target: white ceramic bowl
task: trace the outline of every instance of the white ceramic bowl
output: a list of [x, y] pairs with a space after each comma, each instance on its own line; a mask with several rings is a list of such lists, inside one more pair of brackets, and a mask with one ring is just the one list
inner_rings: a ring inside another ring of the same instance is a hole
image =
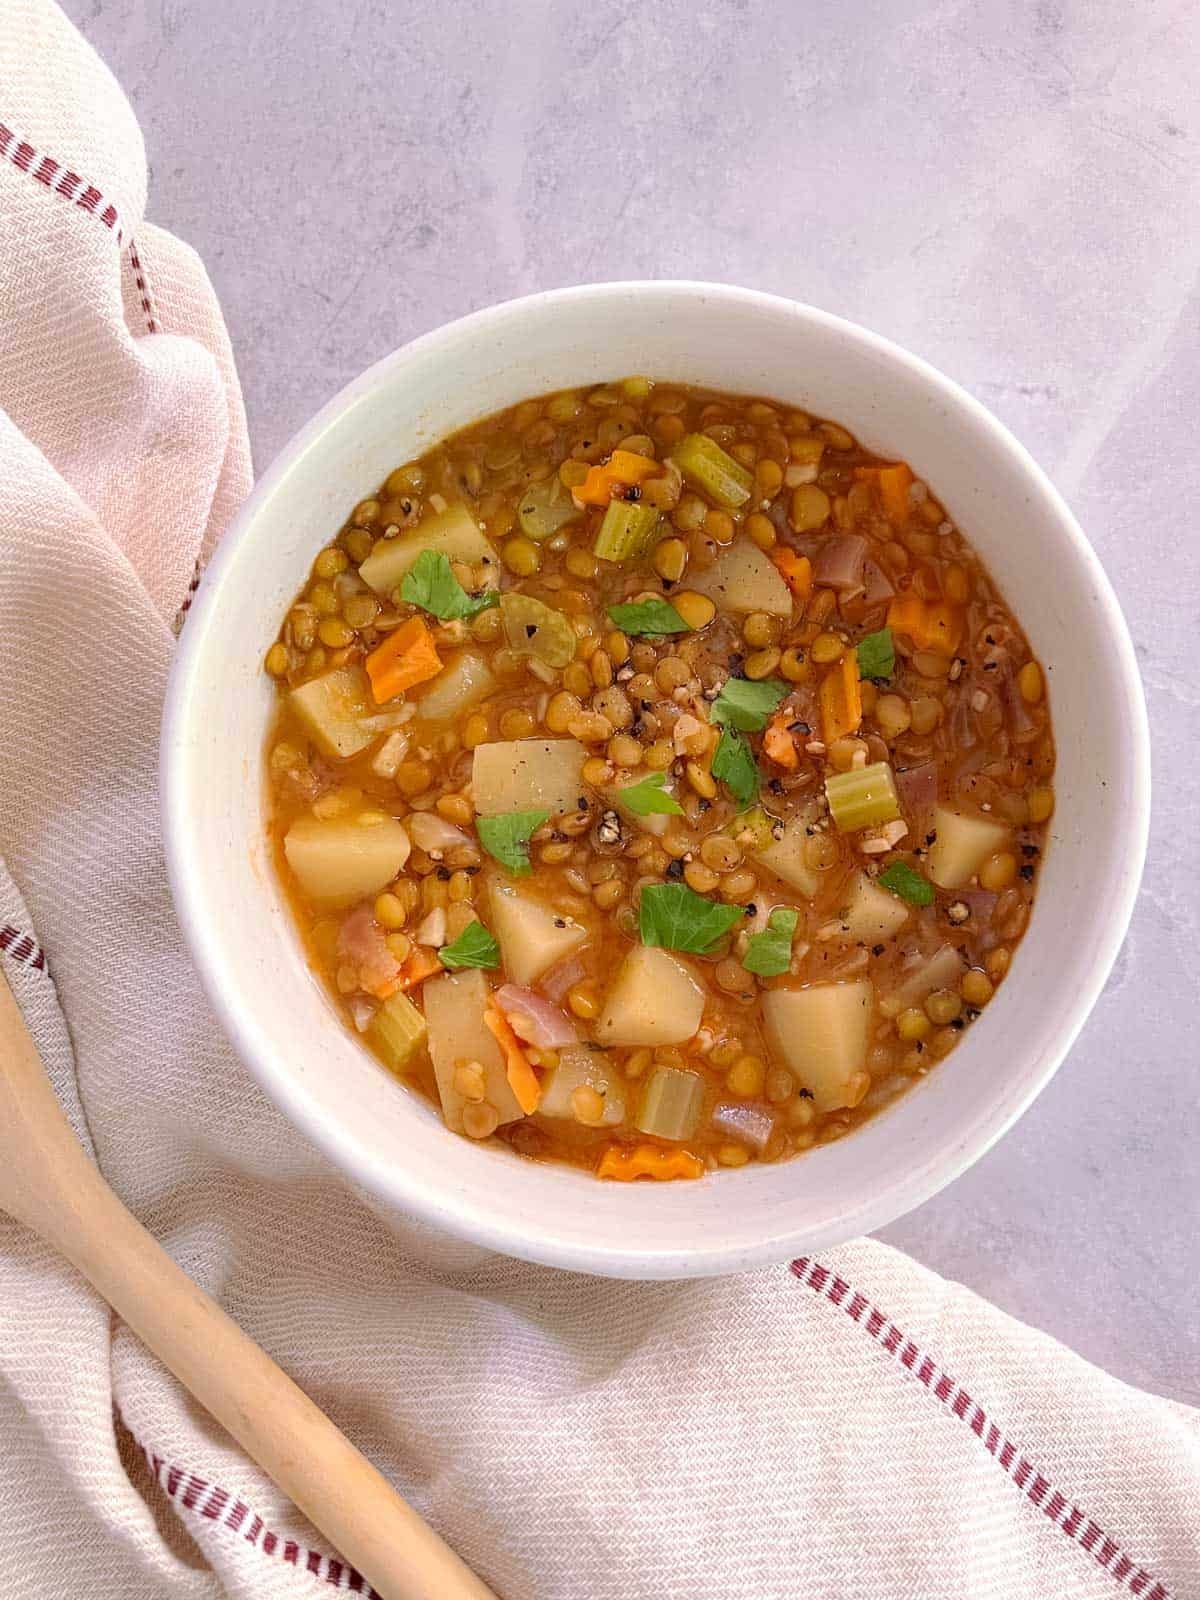
[[[1127, 926], [1145, 854], [1149, 764], [1144, 702], [1128, 633], [1106, 577], [1070, 512], [1031, 457], [979, 403], [923, 362], [861, 328], [797, 303], [735, 288], [683, 281], [594, 285], [540, 294], [485, 310], [427, 335], [379, 362], [328, 404], [289, 444], [251, 495], [208, 569], [184, 630], [166, 704], [162, 748], [165, 840], [176, 906], [205, 986], [236, 1049], [270, 1096], [342, 1170], [381, 1202], [496, 1250], [556, 1266], [629, 1278], [676, 1277], [733, 1272], [839, 1242], [882, 1225], [928, 1198], [983, 1154], [1031, 1102], [1062, 1060], [1102, 988]], [[906, 458], [931, 485], [987, 563], [1047, 668], [1058, 749], [1057, 810], [1034, 913], [1009, 978], [948, 1061], [851, 1137], [793, 1160], [688, 1183], [620, 1185], [476, 1145], [448, 1133], [431, 1106], [390, 1079], [337, 1019], [305, 963], [266, 850], [262, 754], [273, 695], [261, 658], [316, 551], [389, 470], [451, 432], [523, 398], [634, 372], [778, 398], [841, 421], [880, 453]]]

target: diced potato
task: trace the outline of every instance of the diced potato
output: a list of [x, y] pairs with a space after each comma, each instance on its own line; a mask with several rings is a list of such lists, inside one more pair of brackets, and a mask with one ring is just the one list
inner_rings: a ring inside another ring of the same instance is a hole
[[498, 879], [492, 879], [489, 892], [491, 929], [500, 946], [506, 976], [515, 984], [529, 987], [550, 967], [579, 948], [588, 938], [588, 931], [575, 921], [554, 911], [533, 897]]
[[814, 896], [820, 883], [820, 874], [807, 864], [805, 847], [809, 836], [807, 814], [801, 814], [787, 823], [779, 840], [772, 837], [767, 847], [756, 852], [757, 859], [784, 882], [806, 897]]
[[911, 907], [902, 899], [877, 886], [866, 874], [860, 872], [854, 880], [847, 906], [839, 919], [844, 930], [844, 937], [851, 941], [870, 945], [893, 938], [911, 915]]
[[345, 818], [321, 819], [308, 815], [293, 823], [284, 839], [284, 854], [303, 892], [315, 903], [328, 908], [350, 905], [379, 891], [401, 871], [410, 853], [410, 841], [403, 824], [376, 811]]
[[312, 679], [289, 692], [289, 703], [326, 755], [335, 758], [346, 759], [360, 752], [378, 736], [379, 728], [369, 720], [377, 710], [365, 675], [359, 667], [347, 666]]
[[[756, 854], [770, 847], [773, 841], [777, 819], [771, 816], [760, 806], [753, 806], [738, 817], [736, 822], [730, 830], [737, 843], [743, 845], [745, 849]], [[782, 832], [782, 823], [777, 823]]]
[[450, 561], [459, 561], [475, 566], [485, 563], [500, 571], [496, 551], [463, 504], [454, 504], [393, 538], [379, 540], [360, 568], [360, 577], [380, 594], [390, 596], [424, 550], [445, 554]]
[[464, 1098], [454, 1084], [456, 1068], [465, 1063], [477, 1062], [484, 1070], [485, 1099], [497, 1109], [500, 1125], [518, 1120], [524, 1115], [508, 1082], [504, 1058], [499, 1045], [482, 1018], [492, 991], [481, 969], [474, 968], [425, 981], [422, 992], [429, 1047], [446, 1124], [451, 1131], [462, 1133]]
[[687, 965], [661, 948], [636, 946], [628, 953], [610, 989], [595, 1029], [598, 1040], [612, 1046], [664, 1045], [681, 1043], [694, 1036], [700, 1025], [705, 993]]
[[859, 1104], [871, 1084], [865, 1067], [873, 1009], [873, 986], [867, 979], [841, 984], [820, 984], [801, 989], [767, 991], [763, 998], [764, 1023], [773, 1051], [792, 1071], [801, 1087], [811, 1091], [816, 1109], [823, 1113]]
[[511, 812], [547, 810], [554, 814], [577, 811], [579, 800], [587, 795], [581, 772], [587, 751], [574, 739], [529, 739], [486, 743], [475, 747], [473, 767], [473, 796], [477, 813], [485, 817]]
[[742, 538], [721, 550], [710, 568], [702, 570], [688, 569], [687, 582], [689, 587], [708, 596], [721, 608], [743, 613], [760, 611], [789, 618], [792, 608], [792, 594], [780, 573], [767, 555], [748, 539]]
[[449, 659], [442, 670], [417, 701], [417, 716], [426, 721], [443, 721], [451, 719], [494, 692], [498, 684], [482, 657], [475, 652], [464, 650]]
[[972, 816], [939, 807], [935, 810], [933, 826], [937, 838], [927, 854], [926, 869], [931, 880], [940, 887], [950, 889], [962, 887], [977, 873], [988, 857], [1006, 844], [1010, 836], [1009, 829], [1002, 824], [981, 816]]
[[538, 1108], [539, 1115], [555, 1118], [576, 1119], [571, 1097], [578, 1088], [590, 1087], [603, 1097], [605, 1104], [602, 1125], [609, 1126], [621, 1123], [625, 1114], [625, 1100], [623, 1084], [604, 1051], [580, 1045], [566, 1048], [560, 1052], [559, 1065], [550, 1071], [543, 1080], [542, 1093]]
[[426, 1041], [427, 1027], [423, 1015], [404, 993], [396, 993], [385, 1001], [372, 1018], [367, 1030], [368, 1035], [380, 1051], [388, 1067], [397, 1074], [403, 1074]]
[[910, 971], [901, 984], [885, 996], [879, 1005], [884, 1016], [897, 1016], [902, 1010], [918, 1005], [936, 989], [956, 987], [964, 972], [966, 963], [955, 947], [948, 945], [942, 947], [931, 957]]
[[[670, 818], [670, 814], [662, 813], [639, 814], [627, 809], [621, 802], [622, 785], [614, 785], [602, 791], [605, 804], [615, 807], [630, 824], [644, 832], [660, 837], [665, 833]], [[667, 791], [673, 791], [675, 786], [674, 781], [668, 778]]]

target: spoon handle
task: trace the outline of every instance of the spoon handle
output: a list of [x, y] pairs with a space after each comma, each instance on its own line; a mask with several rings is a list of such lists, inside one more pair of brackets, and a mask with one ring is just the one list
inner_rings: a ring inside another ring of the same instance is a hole
[[179, 1267], [125, 1208], [78, 1144], [58, 1104], [33, 1041], [6, 983], [0, 976], [0, 1205], [64, 1254], [148, 1347], [386, 1600], [495, 1600], [494, 1596], [307, 1396]]

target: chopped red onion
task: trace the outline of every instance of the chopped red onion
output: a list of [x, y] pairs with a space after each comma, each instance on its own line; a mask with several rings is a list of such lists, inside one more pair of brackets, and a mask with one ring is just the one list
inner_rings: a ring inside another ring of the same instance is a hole
[[582, 960], [577, 956], [569, 956], [548, 969], [539, 980], [539, 987], [552, 1001], [559, 1002], [572, 986], [585, 978], [587, 970]]
[[354, 910], [343, 922], [338, 935], [338, 953], [343, 960], [357, 969], [361, 986], [373, 990], [380, 990], [395, 978], [401, 968], [387, 946], [383, 931], [375, 921], [371, 904], [363, 904]]
[[892, 599], [896, 592], [893, 584], [880, 566], [872, 560], [866, 560], [863, 571], [863, 580], [865, 585], [864, 602], [868, 609]]
[[912, 841], [919, 847], [923, 846], [926, 835], [932, 830], [934, 814], [938, 797], [937, 768], [934, 762], [926, 762], [894, 773], [902, 812], [909, 825]]
[[767, 513], [768, 519], [772, 522], [778, 533], [790, 533], [790, 526], [788, 520], [788, 497], [782, 495], [772, 504]]
[[468, 837], [462, 830], [433, 812], [415, 812], [405, 819], [405, 824], [414, 845], [428, 853], [447, 850], [468, 842]]
[[1029, 742], [1038, 732], [1038, 725], [1030, 715], [1011, 666], [997, 674], [1001, 679], [999, 691], [1008, 714], [1013, 738], [1019, 744]]
[[538, 1049], [559, 1049], [578, 1042], [578, 1032], [573, 1022], [560, 1008], [528, 988], [505, 983], [496, 993], [495, 1000], [510, 1021], [519, 1016], [524, 1025], [519, 1032]]
[[862, 589], [864, 566], [868, 545], [867, 539], [859, 535], [835, 535], [823, 541], [815, 558], [813, 578], [816, 584], [832, 587], [841, 591], [858, 591]]
[[998, 897], [996, 893], [981, 889], [967, 889], [955, 891], [955, 898], [965, 903], [970, 909], [972, 925], [979, 930], [988, 922], [995, 907]]
[[950, 731], [957, 747], [967, 751], [973, 749], [978, 741], [975, 722], [969, 697], [964, 693], [957, 697], [950, 716]]
[[374, 1016], [377, 1009], [373, 1002], [360, 995], [355, 995], [348, 1003], [348, 1007], [354, 1027], [360, 1034], [366, 1030]]
[[740, 1102], [720, 1102], [713, 1109], [711, 1120], [714, 1127], [760, 1151], [765, 1148], [775, 1130], [776, 1114], [760, 1104]]

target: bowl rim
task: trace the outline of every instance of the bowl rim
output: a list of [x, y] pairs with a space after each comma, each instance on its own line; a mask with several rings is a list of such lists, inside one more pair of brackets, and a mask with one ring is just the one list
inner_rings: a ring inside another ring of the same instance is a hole
[[401, 366], [448, 341], [485, 334], [509, 316], [628, 294], [665, 298], [686, 294], [808, 321], [903, 368], [989, 435], [1045, 503], [1091, 583], [1113, 649], [1129, 740], [1129, 803], [1112, 862], [1111, 913], [1084, 983], [1065, 999], [1055, 1045], [1028, 1066], [1019, 1086], [961, 1136], [949, 1135], [939, 1159], [927, 1158], [907, 1177], [865, 1199], [849, 1199], [839, 1227], [821, 1240], [825, 1247], [881, 1228], [930, 1199], [985, 1155], [1026, 1110], [1065, 1060], [1104, 987], [1125, 936], [1138, 891], [1148, 840], [1150, 808], [1150, 739], [1145, 697], [1127, 624], [1105, 570], [1066, 502], [1026, 447], [974, 396], [922, 358], [862, 325], [797, 300], [729, 284], [687, 279], [648, 279], [591, 283], [542, 291], [492, 304], [430, 330], [379, 359], [335, 394], [284, 445], [236, 513], [205, 568], [177, 646], [164, 701], [160, 740], [160, 807], [167, 874], [179, 922], [207, 997], [241, 1061], [294, 1125], [339, 1168], [346, 1181], [360, 1184], [382, 1202], [471, 1243], [547, 1266], [627, 1277], [660, 1278], [721, 1274], [781, 1262], [799, 1246], [815, 1247], [799, 1225], [789, 1241], [775, 1232], [752, 1247], [707, 1238], [669, 1249], [641, 1250], [632, 1245], [558, 1239], [545, 1231], [515, 1240], [511, 1227], [475, 1204], [432, 1192], [320, 1112], [297, 1075], [255, 1046], [234, 993], [220, 981], [214, 951], [218, 935], [206, 933], [202, 871], [185, 844], [189, 802], [180, 753], [188, 701], [204, 660], [203, 644], [224, 574], [253, 530], [258, 511], [338, 418]]

